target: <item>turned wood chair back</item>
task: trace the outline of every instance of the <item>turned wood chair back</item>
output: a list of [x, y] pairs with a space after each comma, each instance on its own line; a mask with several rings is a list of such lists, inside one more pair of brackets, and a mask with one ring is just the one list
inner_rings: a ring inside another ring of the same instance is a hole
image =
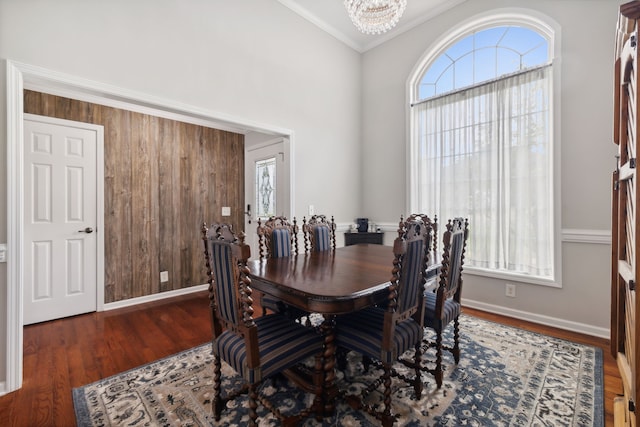
[[468, 220], [461, 218], [454, 218], [446, 223], [446, 229], [443, 235], [443, 250], [441, 262], [442, 263], [437, 291], [436, 316], [440, 319], [445, 300], [452, 298], [457, 302], [460, 303], [462, 287], [462, 274], [467, 241], [468, 239]]
[[290, 224], [285, 216], [275, 216], [268, 219], [263, 223], [259, 217], [257, 231], [259, 242], [260, 259], [269, 258], [278, 258], [298, 254], [298, 244], [297, 237], [299, 229], [295, 217]]
[[[388, 311], [395, 312], [403, 319], [413, 315], [423, 307], [423, 292], [426, 281], [426, 271], [429, 261], [432, 233], [431, 225], [424, 220], [421, 215], [411, 215], [405, 220], [401, 220], [399, 224], [398, 235], [394, 242], [394, 268], [392, 272], [392, 285], [389, 289], [389, 298]], [[422, 314], [415, 319], [422, 323]]]
[[413, 214], [413, 216], [420, 217], [426, 224], [430, 225], [432, 230], [431, 235], [431, 244], [429, 258], [429, 264], [431, 264], [438, 261], [439, 257], [438, 250], [438, 220], [437, 215], [434, 215], [432, 220], [428, 215], [424, 214]]
[[250, 256], [250, 247], [245, 242], [244, 232], [237, 237], [229, 224], [212, 224], [208, 229], [205, 222], [202, 226], [202, 236], [204, 243], [205, 260], [209, 285], [209, 295], [213, 327], [213, 340], [217, 339], [224, 330], [231, 330], [243, 336], [247, 347], [249, 356], [248, 361], [250, 367], [258, 366], [259, 360], [257, 348], [257, 332], [253, 318], [251, 281], [248, 275], [247, 262]]
[[325, 215], [313, 215], [307, 223], [306, 217], [303, 217], [303, 223], [302, 228], [304, 236], [305, 253], [331, 250], [335, 250], [336, 246], [336, 240], [335, 235], [336, 225], [332, 215], [330, 223], [327, 219]]
[[[424, 286], [426, 282], [426, 271], [428, 263], [432, 231], [430, 226], [417, 215], [411, 215], [406, 221], [401, 219], [398, 230], [398, 236], [395, 240], [393, 248], [394, 258], [387, 303], [385, 309], [382, 336], [381, 357], [383, 362], [390, 363], [398, 358], [401, 354], [396, 354], [394, 340], [398, 332], [395, 328], [411, 317], [418, 324], [420, 332], [424, 324]], [[421, 341], [422, 336], [416, 338]]]

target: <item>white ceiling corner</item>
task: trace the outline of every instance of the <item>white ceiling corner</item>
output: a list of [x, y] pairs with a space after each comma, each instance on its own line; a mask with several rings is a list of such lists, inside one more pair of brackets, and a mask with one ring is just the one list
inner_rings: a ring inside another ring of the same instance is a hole
[[368, 35], [360, 33], [355, 27], [348, 16], [342, 0], [277, 0], [282, 4], [293, 11], [358, 52], [362, 53], [387, 41], [429, 20], [451, 8], [467, 0], [408, 0], [406, 9], [398, 24], [391, 30], [381, 35]]

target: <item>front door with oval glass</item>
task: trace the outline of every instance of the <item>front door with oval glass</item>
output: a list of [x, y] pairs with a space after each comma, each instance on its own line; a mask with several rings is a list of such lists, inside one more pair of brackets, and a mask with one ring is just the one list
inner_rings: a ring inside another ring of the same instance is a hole
[[247, 211], [245, 219], [245, 228], [248, 242], [251, 246], [252, 258], [257, 258], [258, 254], [257, 241], [257, 218], [264, 219], [278, 215], [288, 216], [290, 212], [289, 194], [288, 141], [284, 138], [279, 138], [246, 149], [245, 158], [245, 195]]

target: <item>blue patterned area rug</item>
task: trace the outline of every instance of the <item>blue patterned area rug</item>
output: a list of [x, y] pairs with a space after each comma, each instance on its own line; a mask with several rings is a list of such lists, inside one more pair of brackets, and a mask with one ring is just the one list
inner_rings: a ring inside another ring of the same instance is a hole
[[[400, 414], [397, 426], [604, 426], [602, 349], [582, 345], [463, 315], [461, 319], [462, 357], [456, 367], [450, 355], [444, 352], [446, 369], [443, 387], [438, 390], [432, 377], [423, 373], [426, 387], [421, 400], [412, 399], [412, 390], [400, 382], [394, 382], [394, 412]], [[172, 356], [73, 390], [73, 399], [78, 426], [205, 426], [210, 425], [235, 426], [248, 424], [247, 396], [229, 404], [218, 424], [211, 417], [212, 371], [210, 344], [205, 344]], [[285, 413], [291, 408], [309, 404], [313, 396], [299, 391], [285, 380], [263, 383], [262, 391]], [[320, 423], [312, 419], [306, 420], [303, 426], [378, 426], [379, 422], [339, 401], [335, 416]], [[373, 369], [364, 372], [357, 356], [349, 353], [350, 367], [346, 375], [353, 389], [360, 387], [358, 381], [365, 382], [379, 374]], [[241, 380], [223, 363], [223, 388], [228, 390], [240, 386]], [[259, 405], [260, 426], [276, 426], [280, 423]], [[338, 372], [338, 381], [344, 381], [345, 375]], [[433, 352], [429, 350], [426, 357], [433, 358]]]

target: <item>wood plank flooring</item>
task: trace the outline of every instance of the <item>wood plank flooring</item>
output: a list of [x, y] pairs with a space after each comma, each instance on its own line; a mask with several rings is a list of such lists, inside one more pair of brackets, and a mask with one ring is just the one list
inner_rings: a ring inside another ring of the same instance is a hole
[[[41, 426], [53, 426], [57, 427], [76, 426], [71, 391], [75, 388], [198, 345], [210, 339], [210, 325], [207, 296], [204, 291], [194, 294], [122, 309], [98, 313], [93, 313], [24, 327], [24, 376], [23, 387], [19, 390], [0, 397], [0, 426], [32, 427]], [[465, 308], [467, 314], [557, 337], [603, 348], [604, 360], [604, 377], [606, 426], [613, 426], [613, 399], [621, 390], [621, 382], [614, 359], [610, 355], [607, 340], [561, 330]]]

